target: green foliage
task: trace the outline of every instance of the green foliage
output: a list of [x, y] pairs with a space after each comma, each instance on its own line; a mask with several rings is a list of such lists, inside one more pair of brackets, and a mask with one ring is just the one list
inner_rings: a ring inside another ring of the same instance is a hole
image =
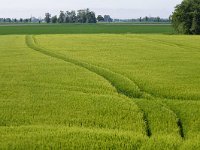
[[104, 22], [104, 20], [103, 16], [99, 15], [98, 14], [97, 21], [100, 22]]
[[192, 23], [191, 32], [193, 34], [199, 34], [200, 32], [200, 13], [196, 12], [194, 12]]
[[45, 15], [45, 19], [46, 23], [50, 23], [51, 19], [51, 14], [50, 13], [46, 13]]
[[73, 23], [77, 22], [77, 18], [76, 13], [75, 11], [70, 11], [72, 12], [68, 11], [65, 13], [65, 23]]
[[65, 16], [64, 11], [60, 11], [60, 12], [58, 20], [59, 23], [64, 23], [65, 19]]
[[61, 23], [94, 23], [98, 22], [96, 20], [95, 14], [94, 12], [89, 10], [90, 9], [81, 9], [83, 10], [78, 10], [76, 15], [76, 11], [72, 10], [74, 11], [66, 11], [66, 13], [63, 12], [65, 11], [60, 11], [59, 20], [58, 18], [60, 24]]
[[57, 23], [58, 19], [57, 20], [57, 16], [53, 16], [51, 19], [52, 24], [53, 23]]
[[200, 1], [198, 0], [184, 0], [181, 4], [176, 6], [175, 11], [172, 16], [172, 22], [175, 29], [178, 33], [189, 34], [200, 34]]

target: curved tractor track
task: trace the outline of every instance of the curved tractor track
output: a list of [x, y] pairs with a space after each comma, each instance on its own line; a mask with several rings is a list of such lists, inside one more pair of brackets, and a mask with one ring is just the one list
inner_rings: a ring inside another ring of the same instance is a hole
[[[135, 98], [140, 99], [138, 98], [150, 99], [154, 99], [154, 97], [150, 94], [146, 92], [141, 90], [138, 86], [138, 85], [128, 78], [122, 75], [104, 68], [90, 64], [76, 60], [72, 58], [70, 58], [58, 53], [56, 53], [46, 50], [38, 45], [37, 41], [35, 37], [31, 35], [27, 35], [25, 38], [26, 43], [28, 47], [45, 55], [52, 57], [71, 63], [75, 65], [86, 69], [102, 77], [106, 80], [116, 89], [118, 93], [129, 98]], [[140, 109], [143, 113], [143, 118], [146, 128], [146, 133], [149, 138], [152, 134], [149, 123], [146, 113], [143, 109], [140, 108]], [[174, 112], [176, 119], [177, 117], [177, 125], [179, 128], [181, 137], [184, 137], [183, 131], [182, 124], [181, 120], [179, 119], [175, 113]], [[167, 108], [165, 109], [167, 109], [173, 112], [173, 111]]]

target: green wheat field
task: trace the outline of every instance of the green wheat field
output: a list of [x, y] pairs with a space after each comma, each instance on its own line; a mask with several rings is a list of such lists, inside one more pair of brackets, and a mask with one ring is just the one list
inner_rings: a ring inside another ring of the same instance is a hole
[[200, 36], [174, 35], [171, 25], [148, 25], [114, 24], [80, 25], [14, 25], [10, 26], [0, 25], [0, 145], [0, 149], [25, 149], [99, 149], [162, 150], [196, 150], [200, 148]]

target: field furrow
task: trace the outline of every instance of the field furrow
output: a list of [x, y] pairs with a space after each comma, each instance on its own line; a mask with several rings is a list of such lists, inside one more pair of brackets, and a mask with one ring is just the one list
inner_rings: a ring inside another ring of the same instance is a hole
[[[132, 98], [139, 98], [143, 96], [147, 97], [147, 95], [149, 99], [149, 95], [145, 94], [147, 93], [142, 93], [138, 87], [132, 82], [127, 78], [125, 78], [121, 75], [117, 74], [106, 69], [102, 68], [92, 65], [85, 63], [72, 59], [65, 57], [65, 56], [54, 53], [53, 53], [38, 46], [37, 43], [36, 39], [31, 36], [26, 36], [26, 43], [29, 48], [30, 46], [30, 48], [40, 52], [51, 57], [54, 57], [65, 61], [70, 62], [78, 66], [85, 68], [90, 71], [91, 71], [104, 78], [113, 85], [114, 89], [115, 87], [119, 93], [119, 94], [123, 94], [125, 96]], [[145, 115], [144, 116], [143, 114], [144, 122], [146, 125], [146, 131], [147, 136], [151, 136], [151, 131], [148, 124], [148, 120]], [[119, 84], [118, 81], [121, 81]]]
[[[154, 35], [149, 36], [145, 35], [133, 35], [129, 34], [125, 35], [113, 35], [104, 34], [100, 35], [57, 35], [37, 36], [38, 41], [38, 45], [54, 52], [55, 50], [65, 56], [104, 68], [108, 69], [124, 76], [135, 82], [141, 91], [145, 91], [155, 97], [158, 97], [172, 99], [198, 100], [200, 96], [199, 93], [199, 67], [200, 65], [198, 60], [200, 59], [199, 50], [190, 48], [189, 47], [199, 47], [198, 41], [198, 37], [177, 36], [164, 35], [166, 36]], [[188, 48], [183, 49], [172, 44], [175, 43], [180, 43], [184, 46], [187, 44]], [[171, 43], [171, 46], [159, 43], [159, 40], [164, 40], [168, 43]], [[152, 39], [155, 41], [148, 40], [148, 38]], [[192, 41], [194, 42], [187, 42]]]
[[[103, 77], [104, 78], [109, 82], [116, 88], [118, 92], [130, 98], [140, 98], [155, 99], [151, 95], [145, 92], [140, 90], [137, 85], [133, 82], [131, 84], [131, 80], [121, 75], [104, 68], [95, 66], [90, 64], [79, 61], [68, 57], [56, 52], [56, 53], [45, 49], [38, 46], [36, 38], [30, 37], [32, 36], [27, 36], [26, 38], [26, 42], [29, 47], [36, 50], [41, 52], [44, 54], [61, 59], [65, 61], [72, 62], [72, 63], [85, 68]], [[153, 134], [162, 134], [163, 131], [164, 136], [165, 134], [171, 134], [179, 135], [182, 137], [184, 136], [182, 130], [182, 124], [180, 118], [178, 118], [176, 114], [166, 106], [165, 107], [161, 104], [157, 104], [157, 102], [151, 105], [155, 105], [155, 111], [161, 113], [169, 115], [168, 119], [163, 120], [162, 124], [164, 125], [160, 126], [154, 127], [153, 123], [149, 125], [149, 121], [156, 122], [154, 118], [162, 120], [162, 116], [160, 116], [145, 107], [147, 105], [141, 105], [144, 103], [140, 103], [141, 112], [142, 110], [144, 114], [144, 119], [143, 119], [146, 124], [146, 132], [149, 137]], [[136, 90], [128, 89], [126, 88], [132, 87], [130, 88], [135, 87], [136, 85], [137, 92]], [[173, 125], [169, 124], [169, 120], [173, 122]], [[148, 116], [151, 116], [151, 121], [148, 117], [147, 118], [148, 114], [151, 114]], [[151, 132], [151, 128], [155, 128], [155, 130]], [[135, 92], [139, 94], [135, 95]], [[162, 131], [162, 132], [161, 133], [157, 131]], [[161, 107], [161, 110], [158, 108]]]
[[[39, 125], [44, 127], [50, 125], [59, 128], [59, 126], [71, 127], [76, 126], [85, 128], [111, 129], [130, 132], [134, 135], [140, 134], [141, 135], [146, 136], [146, 126], [143, 120], [143, 115], [134, 102], [127, 98], [120, 96], [112, 86], [106, 80], [92, 72], [86, 70], [73, 64], [65, 62], [56, 58], [43, 55], [28, 48], [27, 47], [24, 41], [25, 36], [7, 36], [5, 37], [1, 37], [0, 50], [1, 54], [0, 73], [1, 78], [0, 83], [0, 126], [5, 127], [12, 128], [14, 133], [19, 126], [29, 126]], [[74, 86], [79, 87], [80, 92], [75, 92], [67, 89]], [[85, 89], [90, 88], [96, 90], [93, 95], [89, 90]], [[55, 85], [55, 89], [51, 87]], [[86, 94], [82, 92], [85, 90]], [[4, 130], [2, 127], [0, 130]]]
[[[50, 51], [44, 49], [38, 46], [35, 38], [31, 36], [26, 36], [26, 40], [27, 46], [33, 49], [51, 57], [54, 57], [65, 61], [70, 62], [76, 65], [84, 68], [97, 74], [101, 76], [111, 83], [117, 90], [120, 93], [128, 97], [137, 98], [148, 96], [148, 94], [141, 91], [136, 84], [129, 79], [121, 75], [110, 71], [110, 70], [99, 67], [86, 63], [70, 58], [58, 53], [54, 53]], [[116, 82], [117, 80], [122, 82], [119, 82], [121, 83]]]
[[183, 137], [182, 132], [182, 130], [178, 124], [178, 123], [180, 120], [174, 112], [163, 104], [163, 103], [158, 100], [149, 100], [141, 99], [139, 100], [134, 100], [135, 103], [138, 104], [140, 108], [142, 108], [145, 113], [146, 117], [147, 117], [149, 122], [148, 123], [151, 130], [152, 137], [161, 136], [165, 136], [169, 135], [174, 136], [178, 138], [181, 137], [181, 138]]
[[167, 104], [169, 106], [179, 115], [181, 119], [184, 124], [183, 128], [185, 135], [185, 139], [191, 139], [195, 137], [195, 136], [198, 137], [198, 135], [200, 132], [200, 120], [198, 116], [197, 118], [197, 115], [199, 112], [200, 111], [199, 108], [200, 105], [198, 101], [190, 101], [182, 100], [184, 101], [172, 100], [164, 100], [163, 102]]

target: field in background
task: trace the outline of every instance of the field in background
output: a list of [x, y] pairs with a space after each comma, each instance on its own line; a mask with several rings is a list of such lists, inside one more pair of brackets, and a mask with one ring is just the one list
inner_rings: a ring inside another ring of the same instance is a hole
[[23, 35], [26, 34], [82, 34], [89, 33], [87, 34], [102, 33], [118, 34], [129, 33], [135, 33], [139, 34], [146, 33], [156, 33], [161, 34], [159, 33], [168, 34], [173, 34], [174, 32], [172, 26], [168, 24], [142, 24], [122, 23], [103, 23], [99, 24], [52, 24], [48, 25], [44, 24], [38, 25], [40, 24], [33, 24], [35, 25], [29, 24], [17, 24], [19, 25], [13, 24], [0, 24], [0, 35], [17, 34]]
[[[80, 29], [81, 34], [52, 34], [49, 29], [59, 25], [47, 27], [44, 35], [35, 35], [39, 33], [37, 29], [30, 31], [27, 30], [28, 26], [12, 27], [17, 28], [24, 29], [27, 35], [0, 35], [0, 42], [0, 138], [0, 149], [88, 149], [170, 149], [193, 149], [195, 150], [200, 148], [200, 100], [200, 54], [199, 45], [200, 36], [192, 36], [153, 34], [109, 34], [121, 30], [125, 31], [124, 25], [118, 25], [108, 34], [90, 34], [88, 28], [84, 31], [81, 29], [91, 25], [77, 25]], [[136, 32], [138, 27], [142, 27], [143, 32], [148, 29], [147, 33], [160, 30], [158, 25], [139, 26], [132, 25], [128, 30]], [[111, 26], [109, 25], [98, 25], [94, 28], [103, 29], [104, 26]], [[7, 34], [12, 34], [15, 30], [8, 30]], [[67, 33], [67, 26], [73, 25], [63, 25]], [[92, 30], [91, 33], [96, 33], [96, 30]], [[37, 27], [43, 29], [43, 25]], [[77, 27], [74, 24], [74, 32]], [[164, 29], [159, 33], [165, 33]], [[150, 27], [156, 29], [151, 31]], [[108, 30], [101, 30], [102, 33]], [[87, 31], [88, 34], [82, 34]]]

